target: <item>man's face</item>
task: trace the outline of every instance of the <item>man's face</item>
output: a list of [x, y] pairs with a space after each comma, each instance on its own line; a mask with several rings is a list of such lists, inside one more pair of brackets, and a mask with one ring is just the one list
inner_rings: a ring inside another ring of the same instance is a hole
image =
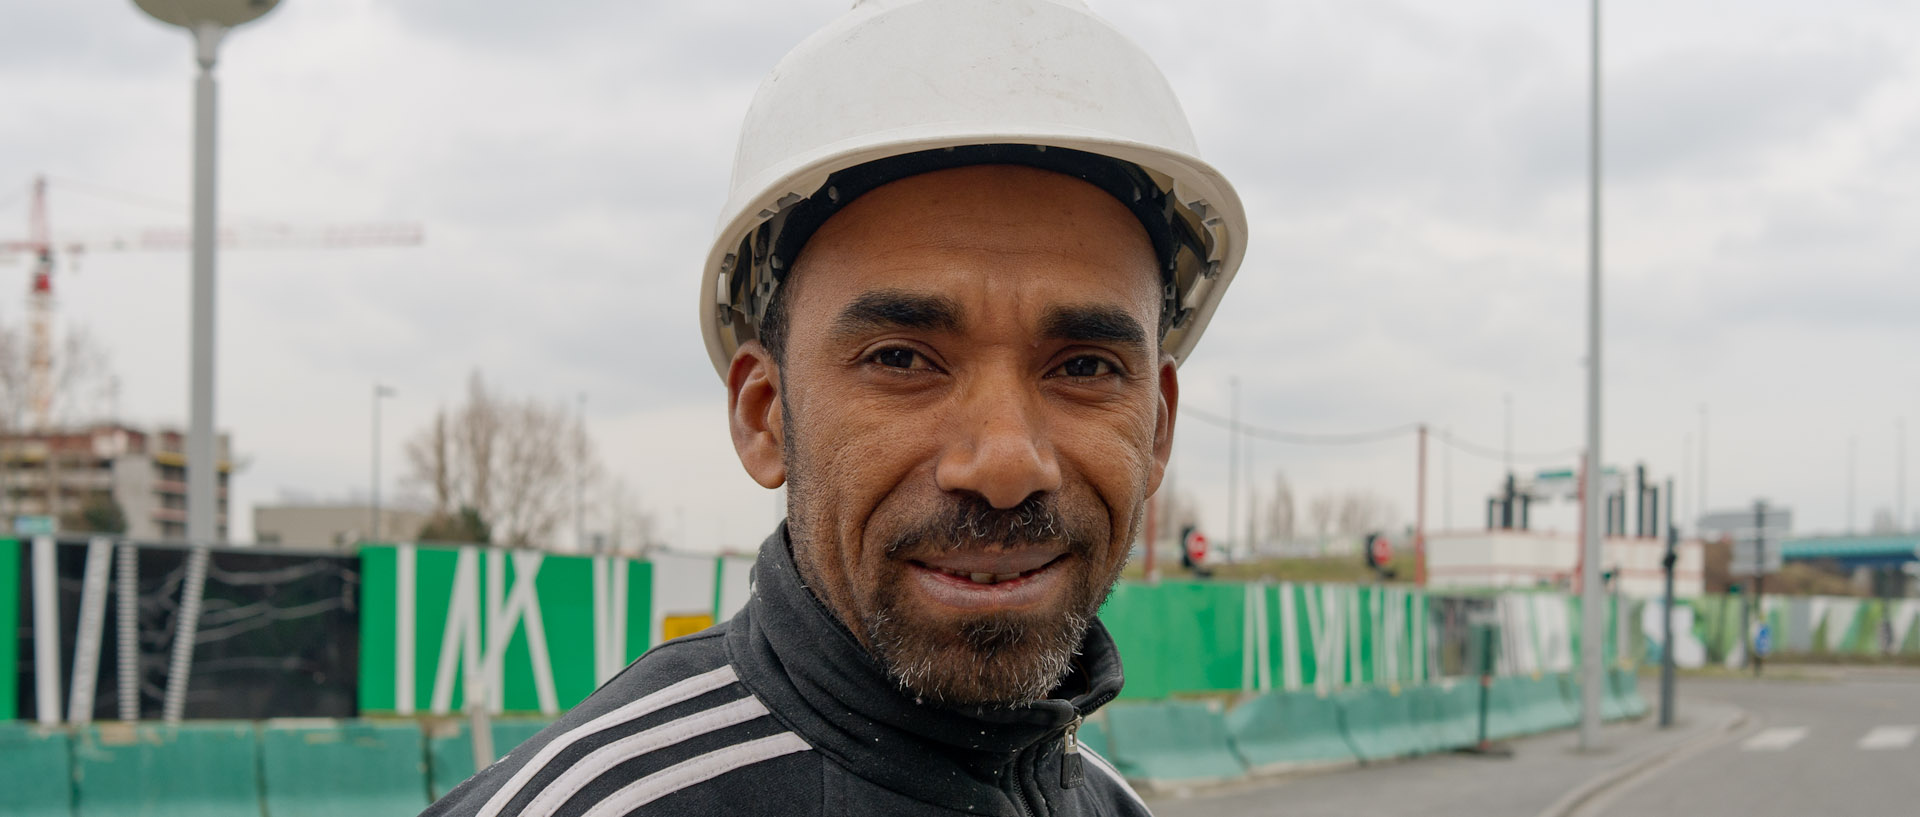
[[1064, 175], [1018, 167], [980, 165], [911, 177], [873, 190], [834, 216], [810, 239], [787, 281], [787, 341], [783, 369], [756, 343], [737, 354], [729, 378], [736, 446], [761, 484], [789, 483], [789, 520], [796, 560], [806, 583], [908, 692], [952, 703], [1009, 703], [1043, 698], [1064, 676], [1086, 628], [1118, 575], [1139, 527], [1145, 500], [1159, 484], [1169, 449], [1177, 389], [1172, 362], [1158, 350], [1159, 280], [1147, 234], [1128, 210], [1104, 191]]

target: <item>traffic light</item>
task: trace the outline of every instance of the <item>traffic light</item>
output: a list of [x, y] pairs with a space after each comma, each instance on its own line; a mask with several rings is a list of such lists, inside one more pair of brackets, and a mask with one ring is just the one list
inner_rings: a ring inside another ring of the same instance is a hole
[[1398, 572], [1388, 567], [1391, 560], [1391, 542], [1382, 534], [1376, 532], [1367, 534], [1363, 543], [1362, 553], [1365, 564], [1383, 579], [1393, 579]]

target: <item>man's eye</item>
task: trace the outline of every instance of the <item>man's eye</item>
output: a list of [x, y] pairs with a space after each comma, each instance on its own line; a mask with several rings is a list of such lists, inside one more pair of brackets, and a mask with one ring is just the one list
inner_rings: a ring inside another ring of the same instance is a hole
[[1111, 363], [1101, 357], [1087, 356], [1070, 359], [1062, 365], [1059, 370], [1065, 376], [1077, 378], [1087, 378], [1103, 376], [1112, 373], [1114, 369]]
[[870, 357], [871, 361], [880, 365], [891, 368], [908, 369], [916, 368], [915, 364], [919, 361], [920, 355], [911, 349], [899, 348], [879, 350]]

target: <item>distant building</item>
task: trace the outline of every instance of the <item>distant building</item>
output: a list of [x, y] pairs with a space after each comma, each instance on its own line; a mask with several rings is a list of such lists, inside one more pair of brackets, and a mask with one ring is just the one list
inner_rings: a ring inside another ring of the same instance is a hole
[[[60, 530], [74, 529], [71, 522], [88, 506], [110, 498], [124, 514], [127, 537], [145, 542], [186, 539], [187, 493], [185, 433], [174, 429], [146, 431], [119, 424], [111, 423], [43, 432], [0, 434], [0, 471], [5, 487], [5, 515], [16, 525], [25, 517], [51, 517]], [[216, 537], [224, 541], [228, 535], [228, 496], [232, 466], [229, 434], [220, 434], [216, 443], [217, 481]]]
[[291, 547], [346, 547], [362, 541], [412, 541], [431, 516], [427, 511], [402, 507], [381, 507], [377, 538], [372, 529], [374, 511], [367, 503], [285, 503], [277, 505], [256, 505], [254, 509], [254, 528], [256, 540], [263, 545], [281, 545]]
[[[1553, 588], [1577, 590], [1576, 571], [1580, 556], [1580, 538], [1575, 534], [1528, 531], [1496, 530], [1471, 532], [1439, 532], [1427, 536], [1429, 587], [1438, 589]], [[1627, 596], [1646, 598], [1660, 595], [1663, 591], [1665, 542], [1651, 537], [1609, 537], [1602, 540], [1601, 572], [1614, 574], [1613, 588]], [[1704, 593], [1704, 554], [1700, 540], [1690, 539], [1679, 542], [1676, 549], [1676, 597], [1694, 597]]]

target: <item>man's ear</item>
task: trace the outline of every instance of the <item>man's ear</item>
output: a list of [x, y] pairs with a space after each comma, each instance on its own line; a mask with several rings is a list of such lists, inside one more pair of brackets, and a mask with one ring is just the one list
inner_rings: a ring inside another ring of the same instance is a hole
[[740, 345], [730, 363], [727, 380], [730, 433], [738, 456], [744, 468], [757, 483], [768, 489], [779, 487], [786, 479], [784, 456], [784, 422], [779, 368], [769, 352], [756, 340]]
[[1170, 459], [1174, 428], [1179, 399], [1179, 389], [1176, 370], [1176, 360], [1162, 351], [1159, 364], [1158, 396], [1153, 447], [1153, 467], [1147, 495], [1152, 496], [1159, 488], [1166, 472], [1166, 467]]

